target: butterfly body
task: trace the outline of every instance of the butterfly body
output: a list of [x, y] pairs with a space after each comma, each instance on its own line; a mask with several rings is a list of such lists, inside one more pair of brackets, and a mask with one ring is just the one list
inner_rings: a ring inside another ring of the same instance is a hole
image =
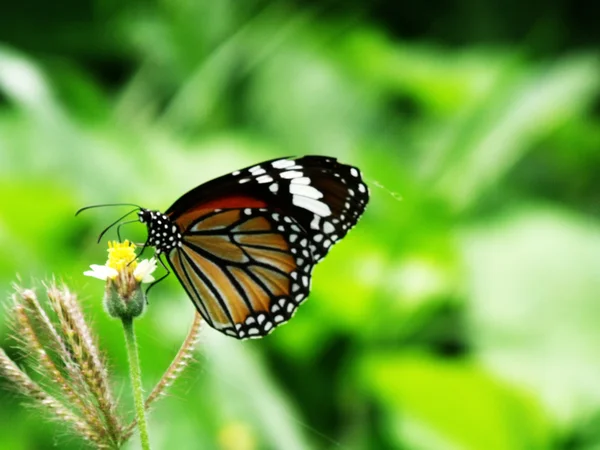
[[139, 220], [147, 225], [148, 233], [147, 246], [155, 247], [157, 256], [163, 253], [167, 254], [174, 248], [181, 245], [181, 240], [182, 236], [178, 226], [172, 222], [168, 216], [158, 211], [153, 211], [146, 209], [141, 209], [138, 214]]
[[310, 292], [312, 269], [356, 223], [368, 203], [368, 190], [356, 168], [338, 163], [333, 157], [306, 156], [298, 159], [286, 158], [269, 161], [234, 172], [201, 185], [181, 197], [164, 213], [142, 209], [138, 219], [148, 227], [147, 246], [153, 246], [159, 256], [164, 254], [169, 265], [187, 292], [198, 311], [209, 325], [226, 334], [241, 339], [264, 336], [289, 319]]

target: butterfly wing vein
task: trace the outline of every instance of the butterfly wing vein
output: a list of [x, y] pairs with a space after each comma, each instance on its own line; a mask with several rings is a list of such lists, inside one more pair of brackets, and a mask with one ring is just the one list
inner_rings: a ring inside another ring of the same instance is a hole
[[[290, 242], [291, 225], [296, 222], [265, 210], [243, 209], [232, 215], [231, 211], [212, 213], [197, 220], [190, 228], [194, 230], [184, 234], [183, 245], [170, 253], [169, 262], [199, 312], [212, 327], [229, 335], [242, 339], [262, 336], [272, 331], [276, 326], [289, 320], [298, 306], [308, 295], [310, 274], [313, 264], [308, 250], [300, 245], [300, 240], [295, 239], [296, 244]], [[220, 215], [231, 222], [226, 225], [216, 222], [214, 216]], [[203, 229], [202, 225], [204, 221], [211, 223], [212, 229]], [[283, 232], [276, 229], [282, 223], [286, 224]]]

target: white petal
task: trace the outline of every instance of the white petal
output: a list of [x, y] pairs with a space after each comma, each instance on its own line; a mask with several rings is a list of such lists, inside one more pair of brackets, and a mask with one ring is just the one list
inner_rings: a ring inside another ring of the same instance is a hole
[[145, 283], [149, 283], [155, 280], [154, 276], [149, 274], [143, 278], [141, 282]]
[[89, 267], [93, 270], [85, 271], [84, 275], [96, 278], [102, 280], [106, 280], [109, 278], [114, 279], [118, 274], [117, 270], [110, 267], [103, 265], [99, 265], [93, 264]]
[[135, 278], [138, 282], [142, 282], [146, 283], [154, 281], [154, 277], [151, 275], [155, 270], [157, 266], [157, 262], [154, 257], [149, 259], [147, 259], [140, 261], [133, 273]]
[[106, 280], [106, 277], [99, 273], [91, 270], [89, 270], [82, 273], [86, 276], [88, 276], [103, 280]]

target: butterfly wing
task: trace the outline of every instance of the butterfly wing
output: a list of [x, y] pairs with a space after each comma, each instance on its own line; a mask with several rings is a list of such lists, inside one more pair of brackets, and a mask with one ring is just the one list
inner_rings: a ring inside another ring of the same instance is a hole
[[194, 220], [188, 220], [183, 235], [181, 245], [171, 250], [168, 255], [169, 264], [202, 316], [211, 326], [224, 333], [240, 339], [265, 336], [276, 327], [290, 319], [301, 302], [309, 295], [311, 273], [314, 263], [308, 248], [309, 242], [308, 236], [296, 220], [289, 216], [268, 208], [246, 208], [219, 208], [215, 210], [206, 209]]
[[[227, 334], [241, 339], [262, 336], [290, 318], [309, 293], [311, 270], [356, 223], [366, 207], [370, 195], [357, 168], [339, 163], [334, 158], [315, 156], [272, 160], [240, 170], [208, 182], [186, 193], [165, 212], [169, 222], [176, 225], [172, 232], [181, 232], [181, 243], [174, 248], [165, 244], [169, 263], [200, 313], [211, 326]], [[157, 245], [167, 238], [163, 230], [162, 238], [152, 241]]]
[[208, 182], [194, 189], [183, 196], [165, 212], [172, 220], [180, 225], [180, 229], [185, 229], [198, 213], [216, 208], [268, 208], [290, 217], [303, 229], [309, 241], [309, 250], [315, 263], [321, 260], [335, 243], [345, 236], [356, 223], [364, 211], [369, 198], [369, 191], [362, 179], [360, 171], [355, 167], [339, 163], [335, 158], [319, 156], [306, 156], [298, 158], [282, 158], [269, 161], [240, 170]]

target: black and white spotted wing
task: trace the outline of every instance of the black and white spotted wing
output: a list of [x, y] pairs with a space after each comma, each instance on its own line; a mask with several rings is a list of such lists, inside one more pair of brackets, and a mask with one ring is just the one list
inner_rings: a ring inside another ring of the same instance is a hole
[[169, 263], [199, 312], [211, 326], [227, 334], [241, 339], [262, 336], [289, 319], [309, 293], [311, 270], [356, 223], [364, 211], [369, 198], [368, 190], [357, 168], [339, 163], [333, 157], [305, 156], [298, 158], [285, 158], [268, 161], [234, 172], [201, 185], [182, 196], [164, 213], [142, 209], [139, 214], [140, 220], [147, 224], [149, 234], [147, 245], [155, 247], [158, 255], [167, 254]]
[[167, 215], [186, 208], [190, 202], [195, 202], [200, 197], [208, 199], [208, 193], [213, 198], [226, 198], [233, 193], [242, 193], [264, 201], [265, 206], [280, 210], [296, 220], [308, 234], [310, 241], [310, 249], [315, 262], [320, 261], [335, 243], [344, 237], [357, 222], [364, 211], [369, 199], [369, 191], [358, 168], [340, 163], [335, 158], [319, 156], [306, 156], [298, 158], [282, 158], [269, 161], [246, 168], [216, 179], [198, 187], [182, 197], [167, 211]]

